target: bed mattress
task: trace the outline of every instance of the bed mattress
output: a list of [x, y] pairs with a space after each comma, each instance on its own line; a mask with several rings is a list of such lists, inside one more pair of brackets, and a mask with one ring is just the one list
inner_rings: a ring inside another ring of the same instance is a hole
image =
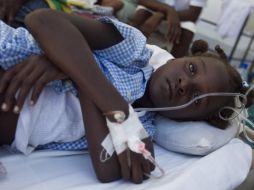
[[0, 178], [0, 190], [64, 190], [66, 189], [71, 190], [98, 189], [103, 190], [126, 189], [139, 190], [143, 189], [148, 190], [154, 189], [187, 190], [193, 189], [198, 190], [231, 190], [238, 186], [246, 177], [249, 171], [252, 159], [251, 148], [238, 139], [234, 139], [226, 145], [205, 157], [201, 157], [185, 155], [168, 151], [156, 145], [155, 148], [156, 159], [165, 171], [165, 176], [159, 179], [150, 179], [145, 181], [141, 184], [137, 185], [127, 181], [120, 180], [115, 182], [103, 184], [98, 182], [94, 173], [88, 152], [77, 152], [55, 151], [43, 150], [45, 151], [37, 151], [28, 156], [21, 155], [13, 152], [9, 149], [5, 147], [0, 149], [0, 160], [4, 165], [8, 173], [6, 177]]

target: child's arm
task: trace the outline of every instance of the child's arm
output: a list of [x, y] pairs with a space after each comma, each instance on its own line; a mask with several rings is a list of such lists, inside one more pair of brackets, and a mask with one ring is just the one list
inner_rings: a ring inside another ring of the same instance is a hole
[[[91, 152], [92, 161], [96, 172], [97, 178], [102, 182], [108, 182], [113, 181], [122, 177], [123, 179], [130, 180], [135, 183], [140, 183], [143, 181], [143, 177], [144, 173], [149, 173], [154, 167], [150, 163], [142, 161], [143, 160], [142, 155], [135, 153], [130, 153], [131, 166], [128, 166], [127, 157], [127, 151], [124, 152], [117, 157], [115, 152], [110, 159], [105, 162], [101, 162], [100, 157], [103, 149], [101, 145], [102, 140], [104, 139], [109, 132], [107, 127], [105, 127], [106, 124], [103, 115], [93, 102], [88, 98], [86, 96], [82, 91], [79, 91], [80, 95], [80, 99], [82, 111], [84, 118], [86, 136], [89, 143], [89, 152]], [[153, 147], [152, 142], [148, 139], [144, 139], [143, 142], [145, 142], [148, 150], [153, 154]], [[140, 165], [143, 165], [141, 170]], [[104, 157], [101, 158], [104, 159]]]
[[[101, 49], [109, 47], [117, 43], [121, 42], [123, 38], [113, 25], [109, 24], [105, 24], [95, 20], [85, 19], [74, 16], [68, 15], [58, 12], [44, 10], [33, 13], [26, 18], [26, 22], [32, 33], [50, 60], [72, 79], [78, 85], [81, 106], [88, 115], [85, 115], [86, 129], [89, 131], [87, 135], [88, 141], [95, 170], [100, 179], [106, 179], [103, 172], [105, 168], [109, 169], [115, 167], [119, 168], [118, 163], [114, 161], [107, 162], [103, 164], [99, 162], [100, 154], [102, 148], [100, 144], [105, 136], [106, 131], [105, 118], [103, 121], [102, 113], [117, 110], [123, 110], [128, 116], [128, 105], [112, 85], [105, 77], [95, 62], [92, 54], [91, 49]], [[126, 151], [117, 157], [120, 162], [122, 177], [126, 179], [132, 179], [136, 182], [142, 182], [143, 176], [143, 172], [150, 172], [150, 167], [143, 167], [150, 164], [141, 157], [133, 157], [132, 163], [135, 168], [128, 168], [126, 156]], [[117, 178], [118, 170], [108, 177], [105, 181]], [[94, 130], [94, 121], [97, 126], [105, 129], [101, 131]], [[90, 110], [87, 110], [86, 100]], [[102, 119], [97, 121], [97, 116]], [[90, 103], [87, 99], [91, 100]]]
[[104, 23], [90, 19], [69, 15], [59, 12], [47, 10], [40, 10], [34, 12], [26, 17], [25, 22], [33, 35], [49, 59], [75, 82], [79, 88], [83, 89], [87, 94], [88, 97], [92, 99], [98, 108], [104, 113], [116, 110], [123, 110], [128, 116], [128, 106], [125, 101], [113, 86], [106, 78], [96, 63], [93, 56], [91, 49], [104, 49], [122, 41], [123, 38], [113, 25]]
[[[132, 166], [128, 166], [126, 151], [121, 154], [117, 157], [115, 152], [110, 159], [105, 162], [105, 163], [100, 161], [103, 148], [101, 145], [102, 140], [104, 139], [109, 132], [107, 127], [105, 127], [106, 124], [103, 115], [93, 102], [86, 96], [86, 94], [79, 90], [81, 106], [84, 119], [87, 140], [89, 143], [89, 151], [91, 154], [92, 160], [97, 177], [101, 182], [108, 182], [113, 181], [122, 177], [123, 178], [131, 181], [135, 183], [142, 183], [143, 179], [144, 172], [149, 174], [153, 167], [153, 166], [146, 162], [142, 162], [142, 155], [134, 153], [130, 153], [131, 165]], [[153, 154], [153, 147], [152, 142], [148, 139], [144, 139], [143, 142], [145, 142], [148, 150]], [[141, 163], [143, 172], [140, 167]], [[140, 160], [138, 162], [133, 160]], [[132, 167], [129, 169], [127, 168]]]
[[106, 136], [109, 132], [108, 128], [105, 125], [105, 120], [100, 111], [90, 99], [81, 91], [79, 91], [79, 97], [83, 115], [87, 140], [89, 144], [89, 152], [90, 152], [94, 168], [96, 174], [98, 179], [102, 182], [108, 182], [116, 180], [120, 178], [121, 178], [121, 168], [118, 160], [116, 154], [113, 154], [111, 158], [105, 163], [101, 162], [100, 157], [101, 152], [103, 148], [102, 149], [101, 143], [102, 141]]

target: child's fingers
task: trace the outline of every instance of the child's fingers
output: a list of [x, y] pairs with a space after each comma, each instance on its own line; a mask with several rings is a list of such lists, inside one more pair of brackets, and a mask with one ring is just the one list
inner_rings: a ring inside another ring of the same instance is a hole
[[8, 111], [12, 108], [13, 104], [13, 100], [15, 99], [15, 95], [19, 88], [20, 84], [20, 80], [15, 77], [11, 82], [7, 89], [5, 93], [5, 96], [4, 101], [1, 107], [3, 111]]
[[3, 77], [3, 89], [5, 89], [4, 95], [5, 93], [5, 98], [3, 103], [1, 107], [3, 111], [7, 111], [11, 109], [13, 105], [13, 100], [15, 100], [15, 96], [18, 91], [18, 90], [23, 82], [24, 78], [30, 73], [31, 69], [30, 67], [26, 67], [21, 70], [20, 71], [20, 66], [22, 65], [17, 65], [17, 67], [15, 66], [6, 72]]
[[8, 85], [15, 75], [16, 74], [16, 70], [15, 68], [11, 68], [11, 69], [5, 72], [2, 77], [0, 81], [0, 93], [3, 93], [5, 89], [6, 89]]
[[32, 84], [30, 84], [26, 82], [25, 83], [24, 82], [20, 88], [18, 96], [16, 103], [16, 104], [13, 109], [13, 112], [17, 114], [19, 113], [23, 106], [24, 102], [26, 98], [29, 93], [30, 89], [32, 88]]
[[28, 72], [26, 71], [27, 70], [23, 71], [24, 69], [21, 71], [21, 69], [26, 62], [27, 61], [23, 61], [23, 62], [12, 67], [8, 70], [4, 72], [4, 73], [1, 79], [0, 80], [0, 93], [3, 93], [11, 81], [17, 74], [18, 72], [19, 76], [22, 72]]
[[128, 151], [130, 150], [126, 150], [119, 155], [118, 156], [119, 161], [121, 166], [121, 170], [122, 178], [126, 180], [129, 180], [130, 178], [130, 172], [128, 157], [127, 151]]
[[142, 183], [143, 179], [144, 172], [142, 170], [142, 165], [141, 163], [142, 159], [142, 155], [140, 154], [136, 154], [138, 153], [131, 152], [131, 179], [134, 183], [138, 184]]
[[32, 88], [33, 88], [34, 84], [40, 76], [41, 75], [43, 74], [41, 70], [39, 69], [35, 69], [22, 83], [18, 96], [16, 106], [14, 108], [14, 113], [19, 113], [23, 106], [24, 102]]
[[46, 73], [44, 73], [38, 80], [35, 85], [32, 93], [31, 100], [31, 105], [34, 105], [37, 101], [43, 89], [46, 85], [48, 82], [48, 78]]
[[143, 158], [142, 163], [142, 169], [144, 174], [150, 174], [152, 169], [150, 166], [150, 162], [147, 160]]

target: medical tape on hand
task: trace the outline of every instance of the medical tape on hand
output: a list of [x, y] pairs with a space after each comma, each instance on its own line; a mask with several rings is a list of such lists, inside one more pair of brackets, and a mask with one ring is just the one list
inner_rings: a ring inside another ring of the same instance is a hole
[[112, 143], [115, 150], [118, 155], [128, 148], [132, 151], [139, 153], [137, 148], [142, 139], [144, 139], [148, 137], [149, 136], [140, 121], [137, 114], [136, 114], [131, 105], [129, 105], [129, 116], [124, 122], [120, 123], [112, 122], [107, 119], [106, 119], [110, 134], [112, 142], [111, 144], [109, 141], [109, 137], [107, 136], [102, 143], [102, 145], [104, 148], [109, 154], [112, 153]]
[[[154, 172], [151, 174], [144, 173], [144, 175], [145, 175], [150, 178], [158, 179], [164, 176], [165, 174], [164, 170], [161, 168], [152, 156], [152, 154], [146, 149], [145, 144], [145, 143], [137, 139], [133, 139], [128, 142], [128, 147], [132, 147], [132, 150], [139, 153], [143, 155], [144, 158], [148, 160], [158, 169], [159, 173], [160, 174], [155, 175]], [[104, 162], [111, 158], [111, 157], [113, 154], [114, 150], [114, 146], [112, 142], [111, 136], [109, 133], [101, 144], [104, 148], [100, 155], [100, 158], [101, 162]], [[131, 165], [131, 163], [128, 164]]]
[[[101, 153], [101, 161], [103, 162], [109, 159], [112, 155], [114, 151], [115, 150], [118, 155], [128, 148], [133, 152], [135, 152], [143, 155], [145, 159], [148, 159], [153, 165], [159, 169], [160, 173], [161, 174], [157, 176], [146, 174], [147, 176], [155, 178], [159, 178], [163, 176], [164, 172], [162, 168], [157, 164], [149, 151], [145, 148], [145, 143], [141, 141], [149, 136], [148, 134], [141, 123], [136, 112], [133, 110], [132, 106], [129, 105], [129, 116], [124, 122], [120, 123], [112, 122], [107, 119], [106, 118], [108, 129], [109, 127], [110, 134], [108, 134], [101, 144], [104, 148], [102, 152]], [[104, 152], [104, 157], [103, 155]]]

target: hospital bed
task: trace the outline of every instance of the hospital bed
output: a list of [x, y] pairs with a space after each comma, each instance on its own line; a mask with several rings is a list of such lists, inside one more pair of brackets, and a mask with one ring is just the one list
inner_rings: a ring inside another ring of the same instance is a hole
[[115, 182], [103, 184], [98, 182], [94, 173], [89, 155], [85, 152], [49, 151], [50, 150], [34, 151], [30, 156], [25, 156], [14, 152], [7, 147], [0, 148], [0, 160], [4, 165], [8, 173], [5, 177], [0, 178], [0, 190], [62, 190], [66, 189], [70, 190], [97, 189], [104, 190], [111, 189], [109, 190], [119, 189], [123, 190], [128, 189], [139, 190], [144, 189], [148, 190], [152, 189], [189, 190], [229, 190], [234, 189], [243, 182], [249, 172], [252, 158], [250, 147], [238, 139], [234, 139], [222, 147], [204, 157], [192, 156], [171, 152], [155, 145], [155, 150], [156, 160], [165, 171], [165, 176], [159, 179], [149, 179], [138, 185], [131, 183], [127, 181], [119, 180]]

